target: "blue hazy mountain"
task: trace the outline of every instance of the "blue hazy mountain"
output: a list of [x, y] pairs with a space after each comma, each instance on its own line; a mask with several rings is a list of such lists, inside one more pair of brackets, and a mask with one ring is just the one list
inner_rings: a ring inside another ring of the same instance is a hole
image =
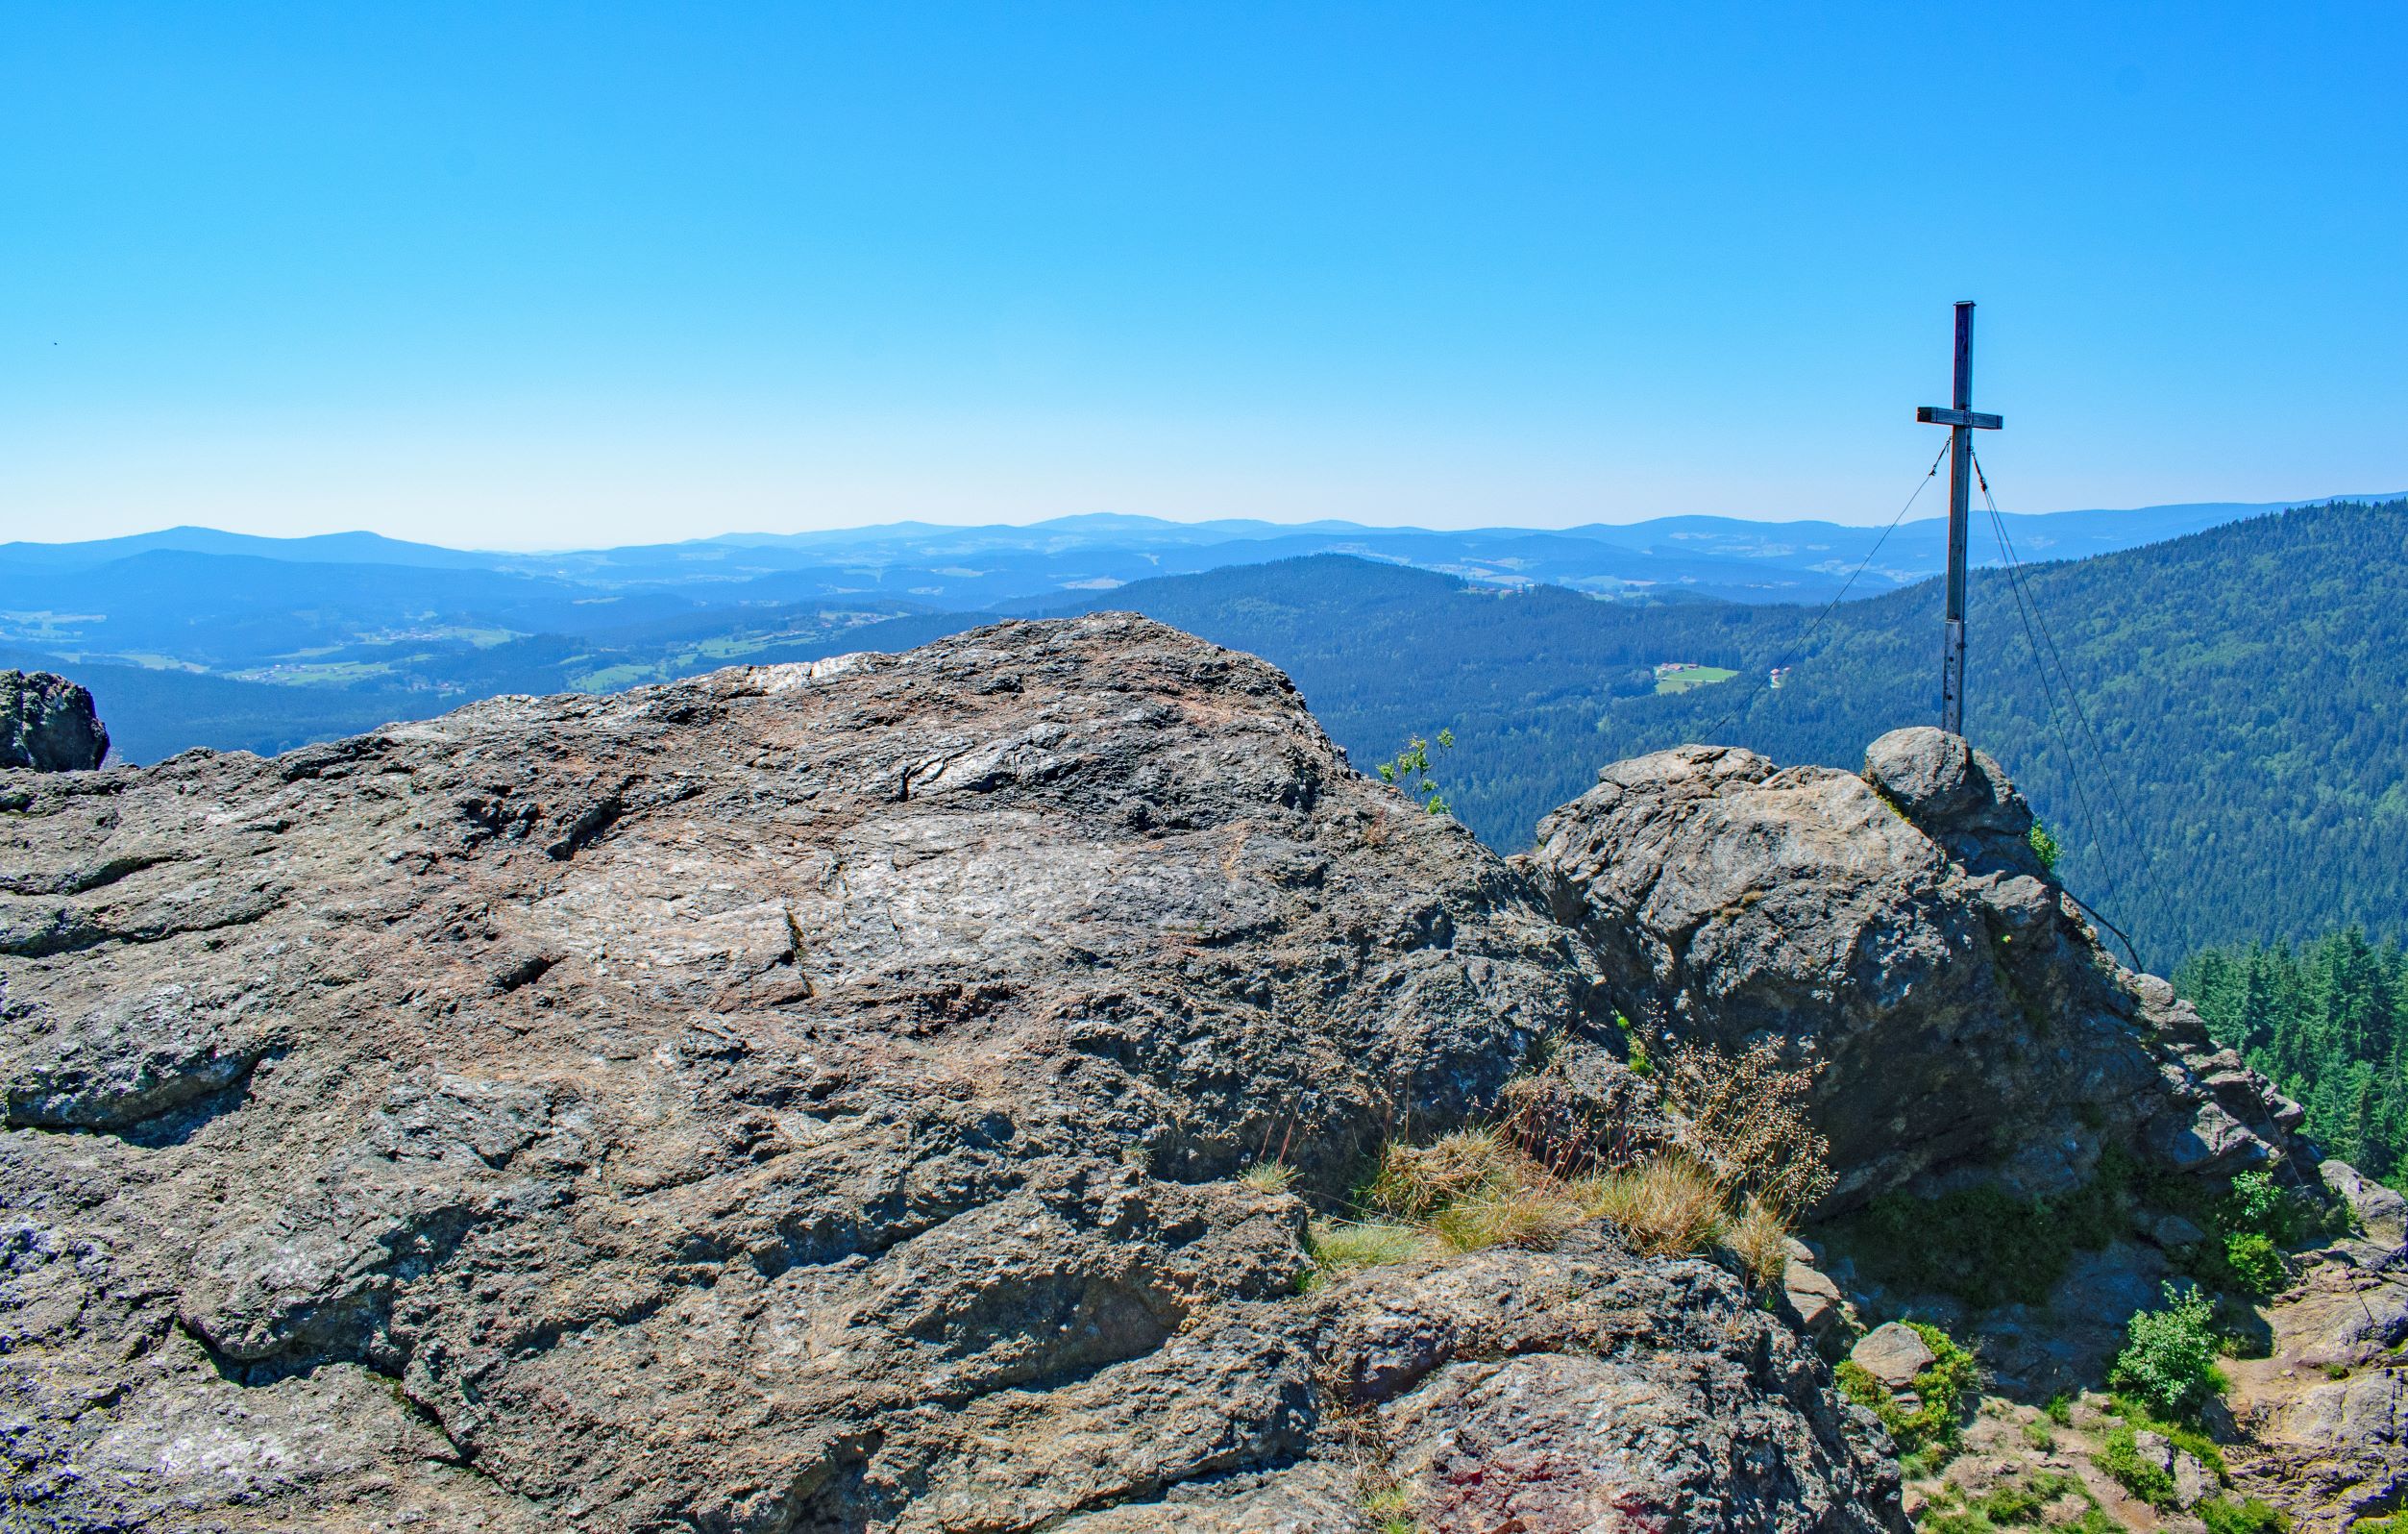
[[[1426, 569], [1488, 585], [1554, 584], [1598, 596], [1659, 598], [1676, 594], [1752, 602], [1826, 602], [1855, 578], [1851, 595], [1876, 595], [1936, 574], [1946, 555], [1943, 523], [1929, 517], [1884, 531], [1822, 521], [1760, 522], [1711, 515], [1550, 530], [1501, 527], [1460, 531], [1231, 520], [1187, 523], [1102, 513], [1029, 524], [959, 527], [908, 523], [791, 534], [738, 533], [676, 543], [530, 554], [454, 550], [356, 532], [281, 540], [191, 528], [89, 542], [0, 544], [0, 640], [63, 645], [79, 654], [131, 656], [154, 648], [130, 637], [132, 606], [178, 599], [147, 558], [262, 560], [309, 568], [282, 585], [296, 606], [316, 606], [322, 630], [353, 622], [363, 635], [392, 627], [387, 604], [358, 604], [370, 570], [418, 569], [516, 578], [525, 584], [466, 587], [442, 608], [449, 627], [528, 633], [549, 625], [582, 632], [618, 620], [606, 607], [528, 627], [558, 604], [595, 603], [597, 589], [651, 601], [650, 612], [815, 602], [901, 604], [948, 610], [995, 610], [1164, 576], [1329, 553]], [[2065, 557], [2134, 547], [2287, 506], [2223, 503], [2006, 516], [2010, 535], [2027, 557]], [[196, 593], [212, 583], [200, 563], [179, 564]], [[258, 588], [263, 578], [229, 565], [229, 579]], [[281, 651], [243, 652], [246, 665], [281, 659]], [[152, 612], [152, 626], [198, 614]], [[1994, 557], [1978, 538], [1978, 563]], [[47, 615], [29, 630], [23, 613]]]
[[[2032, 566], [2020, 586], [1993, 569], [1976, 572], [1972, 730], [2001, 754], [2069, 844], [2067, 871], [2133, 924], [2153, 955], [2270, 932], [2307, 935], [2347, 920], [2408, 936], [2408, 716], [2395, 705], [2408, 688], [2408, 563], [2400, 534], [2408, 506], [2398, 502], [2230, 520], [2218, 508], [2166, 508], [2140, 528], [2214, 524], [2181, 538]], [[1321, 552], [1011, 599], [1034, 613], [1128, 606], [1274, 661], [1292, 675], [1332, 734], [1364, 762], [1445, 725], [1462, 741], [1443, 771], [1457, 810], [1484, 838], [1508, 849], [1524, 843], [1537, 815], [1584, 788], [1603, 761], [1687, 739], [1747, 743], [1782, 759], [1848, 766], [1875, 733], [1932, 716], [1937, 597], [1929, 580], [1840, 604], [1599, 598], [1557, 583], [1484, 580], [1356, 554]], [[852, 649], [899, 650], [994, 619], [994, 612], [865, 595], [817, 596], [795, 570], [725, 581], [608, 584], [550, 571], [289, 561], [156, 546], [81, 568], [59, 564], [13, 576], [0, 664], [62, 671], [92, 686], [124, 757], [147, 762], [195, 745], [273, 752], [504, 693], [608, 689], [744, 661], [803, 660]], [[1661, 532], [1807, 543], [1821, 533], [1708, 521]], [[1569, 534], [1387, 534], [1452, 539], [1455, 552], [1576, 539]], [[2046, 688], [2019, 589], [2071, 670]], [[2022, 533], [2026, 554], [2081, 549], [2082, 522], [2033, 518], [2055, 542]], [[1314, 534], [1281, 533], [1203, 546], [1259, 556]], [[2078, 733], [2057, 719], [2069, 679], [2089, 713]], [[80, 649], [69, 638], [106, 630], [122, 650]], [[962, 538], [987, 530], [921, 529], [880, 536]]]

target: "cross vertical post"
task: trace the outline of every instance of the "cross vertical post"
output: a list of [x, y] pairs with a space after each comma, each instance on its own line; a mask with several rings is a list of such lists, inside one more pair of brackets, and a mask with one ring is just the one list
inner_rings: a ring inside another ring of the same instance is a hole
[[1952, 734], [1963, 734], [1963, 707], [1969, 500], [1973, 430], [2001, 430], [2003, 417], [1972, 410], [1972, 344], [1974, 302], [1966, 301], [1954, 305], [1953, 408], [1918, 408], [1918, 422], [1951, 426], [1951, 482], [1940, 728]]

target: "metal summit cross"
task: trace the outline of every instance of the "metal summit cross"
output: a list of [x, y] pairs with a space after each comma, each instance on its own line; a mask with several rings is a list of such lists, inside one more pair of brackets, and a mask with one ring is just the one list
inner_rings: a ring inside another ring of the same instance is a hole
[[1917, 421], [1951, 427], [1951, 482], [1941, 729], [1961, 736], [1964, 676], [1966, 575], [1972, 430], [2001, 430], [2003, 417], [1972, 410], [1972, 341], [1974, 302], [1966, 301], [1954, 305], [1953, 408], [1922, 407], [1917, 409]]

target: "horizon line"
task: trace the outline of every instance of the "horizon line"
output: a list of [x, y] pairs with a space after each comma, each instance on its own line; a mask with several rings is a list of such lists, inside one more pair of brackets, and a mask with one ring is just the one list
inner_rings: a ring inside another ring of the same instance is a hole
[[[1655, 523], [1699, 520], [1741, 523], [1768, 528], [1817, 526], [1851, 532], [1877, 532], [1882, 524], [1835, 522], [1817, 516], [1757, 517], [1727, 512], [1666, 512], [1623, 521], [1596, 520], [1553, 528], [1502, 523], [1458, 528], [1435, 528], [1417, 524], [1366, 523], [1343, 518], [1315, 518], [1290, 521], [1256, 516], [1174, 517], [1143, 512], [1092, 511], [1065, 513], [1020, 521], [1006, 519], [962, 522], [906, 519], [782, 532], [741, 528], [694, 537], [603, 544], [525, 546], [455, 545], [394, 536], [362, 526], [298, 534], [250, 533], [199, 523], [176, 523], [141, 532], [98, 538], [12, 538], [0, 543], [0, 549], [18, 547], [56, 549], [133, 541], [181, 532], [199, 532], [277, 544], [297, 544], [326, 539], [363, 538], [454, 554], [536, 557], [650, 547], [677, 547], [749, 539], [786, 541], [907, 530], [964, 532], [1006, 529], [1031, 530], [1065, 524], [1116, 521], [1191, 528], [1239, 526], [1300, 532], [1340, 529], [1377, 534], [1462, 535], [1480, 533], [1575, 535], [1591, 528], [1642, 528]], [[2033, 518], [2089, 514], [2121, 515], [2211, 507], [2237, 507], [2272, 511], [2339, 503], [2377, 504], [2408, 497], [2408, 489], [2386, 492], [2355, 492], [2263, 501], [2195, 501], [2155, 503], [2127, 507], [2081, 507], [2001, 513], [2009, 517]], [[1945, 520], [1946, 512], [1902, 519], [1892, 527]]]

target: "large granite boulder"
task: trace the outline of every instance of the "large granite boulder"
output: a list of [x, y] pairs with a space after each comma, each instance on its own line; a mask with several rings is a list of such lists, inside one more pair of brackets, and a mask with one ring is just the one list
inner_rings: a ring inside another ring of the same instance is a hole
[[1819, 1070], [1814, 1107], [1841, 1177], [1827, 1213], [1888, 1189], [1978, 1176], [2031, 1195], [2061, 1191], [2086, 1178], [2106, 1143], [2125, 1143], [2185, 1172], [2226, 1172], [2275, 1158], [2297, 1113], [2236, 1059], [2214, 1050], [2193, 1011], [2160, 980], [2124, 971], [2102, 948], [2082, 911], [2042, 869], [2027, 841], [2031, 813], [1994, 761], [1955, 737], [1929, 729], [1895, 731], [1873, 744], [1864, 775], [1778, 765], [1744, 750], [1688, 746], [1608, 766], [1593, 789], [1540, 823], [1538, 847], [1522, 859], [1562, 921], [1581, 929], [1601, 955], [1615, 1006], [1657, 1041], [1699, 1040], [1734, 1052], [1767, 1037]]
[[1437, 1530], [1495, 1526], [1493, 1502], [1528, 1481], [1529, 1529], [1590, 1527], [1607, 1515], [1669, 1528], [1903, 1530], [1895, 1476], [1810, 1348], [1708, 1263], [1638, 1260], [1592, 1228], [1560, 1250], [1405, 1267], [1299, 1296], [1305, 1201], [1237, 1175], [1277, 1158], [1326, 1199], [1381, 1137], [1439, 1132], [1488, 1107], [1543, 1037], [1610, 1034], [1596, 960], [1528, 882], [1455, 825], [1350, 770], [1273, 669], [1125, 614], [983, 630], [906, 655], [737, 670], [611, 697], [511, 698], [272, 759], [191, 753], [151, 769], [0, 778], [0, 1525], [65, 1530], [286, 1528], [912, 1530], [1364, 1527], [1363, 1475], [1392, 1474]]
[[90, 691], [54, 673], [0, 669], [0, 769], [17, 768], [42, 772], [81, 771], [100, 768], [109, 751], [109, 733], [99, 719]]

